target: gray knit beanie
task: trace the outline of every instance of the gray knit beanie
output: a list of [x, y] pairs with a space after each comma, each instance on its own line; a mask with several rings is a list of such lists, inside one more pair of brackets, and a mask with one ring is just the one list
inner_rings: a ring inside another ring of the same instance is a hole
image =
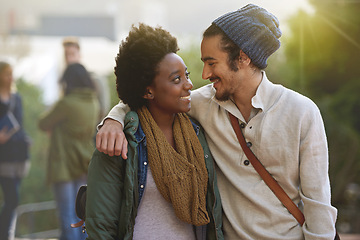
[[261, 69], [267, 68], [267, 58], [280, 47], [280, 43], [279, 39], [281, 35], [281, 31], [279, 28], [279, 22], [277, 18], [266, 10], [253, 4], [249, 4], [236, 11], [227, 13], [214, 20], [213, 23], [219, 27], [252, 61], [255, 65]]

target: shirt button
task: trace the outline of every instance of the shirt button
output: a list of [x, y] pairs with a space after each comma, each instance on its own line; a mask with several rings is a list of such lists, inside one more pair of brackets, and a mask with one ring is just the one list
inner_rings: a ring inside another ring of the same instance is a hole
[[245, 124], [243, 123], [241, 123], [240, 126], [241, 128], [245, 128]]
[[206, 153], [205, 158], [208, 158], [208, 155]]
[[248, 148], [252, 147], [252, 143], [251, 142], [248, 142], [246, 143], [247, 147], [250, 147]]
[[244, 162], [244, 166], [245, 164], [246, 166], [250, 164], [250, 161], [249, 160], [245, 160]]
[[141, 186], [139, 187], [143, 189], [144, 187], [144, 185], [139, 185]]
[[145, 167], [147, 164], [147, 162], [144, 162]]

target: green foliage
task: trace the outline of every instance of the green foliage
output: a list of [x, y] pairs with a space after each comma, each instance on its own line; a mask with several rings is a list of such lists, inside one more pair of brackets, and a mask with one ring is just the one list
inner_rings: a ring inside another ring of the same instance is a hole
[[[313, 4], [316, 9], [315, 14], [311, 15], [301, 11], [291, 19], [290, 23], [291, 29], [291, 35], [288, 40], [286, 50], [287, 62], [289, 66], [295, 70], [298, 74], [288, 76], [293, 83], [303, 83], [295, 87], [301, 87], [305, 91], [313, 98], [321, 98], [327, 95], [336, 93], [342, 86], [352, 80], [355, 76], [359, 76], [360, 70], [358, 66], [360, 53], [360, 45], [357, 41], [360, 35], [359, 26], [360, 22], [360, 18], [358, 13], [360, 9], [359, 4], [348, 4], [337, 2], [320, 1]], [[300, 76], [302, 79], [298, 80]]]
[[[359, 27], [360, 21], [360, 5], [350, 1], [341, 1], [311, 0], [315, 10], [314, 15], [299, 11], [290, 21], [291, 35], [286, 38], [286, 44], [284, 58], [280, 63], [280, 69], [287, 69], [282, 71], [284, 78], [288, 80], [287, 84], [293, 89], [303, 93], [313, 99], [318, 105], [321, 110], [324, 120], [328, 138], [330, 162], [329, 172], [332, 190], [332, 202], [339, 210], [339, 217], [338, 224], [349, 226], [360, 219], [353, 216], [352, 212], [356, 211], [356, 201], [360, 202], [360, 198], [349, 197], [348, 190], [351, 182], [360, 185], [360, 97], [359, 93], [360, 87], [360, 70], [359, 66], [360, 60], [360, 31]], [[357, 231], [353, 227], [350, 231]]]
[[188, 70], [191, 74], [190, 73], [190, 78], [194, 86], [193, 89], [196, 89], [209, 83], [210, 83], [210, 81], [202, 79], [202, 70], [203, 64], [201, 60], [200, 46], [197, 44], [192, 44], [185, 49], [183, 50], [181, 49], [178, 53], [183, 59], [185, 63], [188, 68]]
[[52, 200], [51, 192], [46, 183], [46, 167], [47, 165], [46, 160], [48, 145], [48, 137], [38, 129], [38, 120], [41, 113], [46, 109], [42, 102], [40, 90], [34, 86], [20, 79], [16, 83], [20, 95], [22, 96], [24, 113], [24, 127], [32, 142], [30, 149], [30, 156], [31, 168], [28, 176], [23, 179], [21, 187], [21, 203], [39, 202], [43, 201]]
[[117, 104], [118, 104], [119, 100], [119, 98], [117, 94], [116, 87], [116, 77], [114, 73], [109, 73], [107, 77], [107, 82], [109, 87], [110, 101], [110, 106], [112, 107]]

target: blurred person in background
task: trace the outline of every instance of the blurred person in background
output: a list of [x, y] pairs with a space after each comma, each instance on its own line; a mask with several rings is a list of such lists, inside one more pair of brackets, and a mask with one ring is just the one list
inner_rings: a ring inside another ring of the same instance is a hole
[[5, 62], [0, 62], [0, 184], [3, 192], [4, 202], [0, 215], [0, 240], [7, 240], [9, 237], [9, 232], [15, 216], [15, 210], [19, 202], [19, 189], [22, 178], [26, 176], [30, 167], [28, 145], [29, 147], [29, 140], [23, 128], [23, 113], [22, 100], [20, 95], [12, 91], [14, 84], [11, 65]]
[[63, 41], [64, 57], [66, 65], [69, 65], [73, 63], [79, 63], [81, 62], [81, 58], [80, 47], [78, 38], [74, 37], [67, 37], [63, 39]]
[[[96, 74], [92, 72], [87, 69], [94, 84], [100, 106], [99, 117], [99, 121], [101, 121], [108, 111], [110, 106], [110, 99], [109, 88], [106, 80], [102, 78]], [[74, 63], [81, 63], [81, 57], [80, 44], [78, 38], [74, 37], [67, 37], [63, 39], [63, 43], [64, 55], [66, 65]]]
[[50, 144], [48, 156], [48, 161], [47, 180], [53, 187], [61, 224], [61, 235], [60, 240], [72, 240], [83, 239], [87, 236], [81, 233], [81, 229], [71, 229], [70, 224], [79, 221], [74, 211], [77, 191], [81, 185], [86, 184], [88, 165], [94, 150], [94, 144], [93, 139], [99, 114], [99, 104], [97, 99], [94, 85], [86, 69], [80, 63], [73, 63], [68, 65], [60, 81], [64, 95], [51, 109], [42, 115], [39, 121], [39, 128], [50, 133]]

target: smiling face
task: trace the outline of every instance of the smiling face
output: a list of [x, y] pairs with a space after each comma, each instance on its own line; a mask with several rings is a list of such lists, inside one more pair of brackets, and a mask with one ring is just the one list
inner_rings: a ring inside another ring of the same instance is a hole
[[148, 108], [152, 114], [155, 112], [162, 114], [170, 114], [188, 112], [191, 106], [190, 101], [190, 91], [193, 87], [192, 83], [189, 77], [189, 73], [181, 57], [174, 53], [168, 53], [159, 64], [157, 71], [158, 73], [155, 77], [152, 85], [147, 88], [147, 93], [144, 98], [148, 99]]
[[240, 66], [236, 66], [240, 69], [237, 71], [232, 70], [229, 66], [228, 59], [228, 54], [220, 48], [221, 40], [220, 34], [215, 36], [207, 37], [203, 38], [201, 45], [201, 59], [204, 63], [202, 75], [202, 79], [208, 79], [212, 82], [216, 92], [215, 96], [218, 100], [223, 101], [228, 100], [230, 96], [234, 94], [239, 86], [239, 78], [241, 73]]

